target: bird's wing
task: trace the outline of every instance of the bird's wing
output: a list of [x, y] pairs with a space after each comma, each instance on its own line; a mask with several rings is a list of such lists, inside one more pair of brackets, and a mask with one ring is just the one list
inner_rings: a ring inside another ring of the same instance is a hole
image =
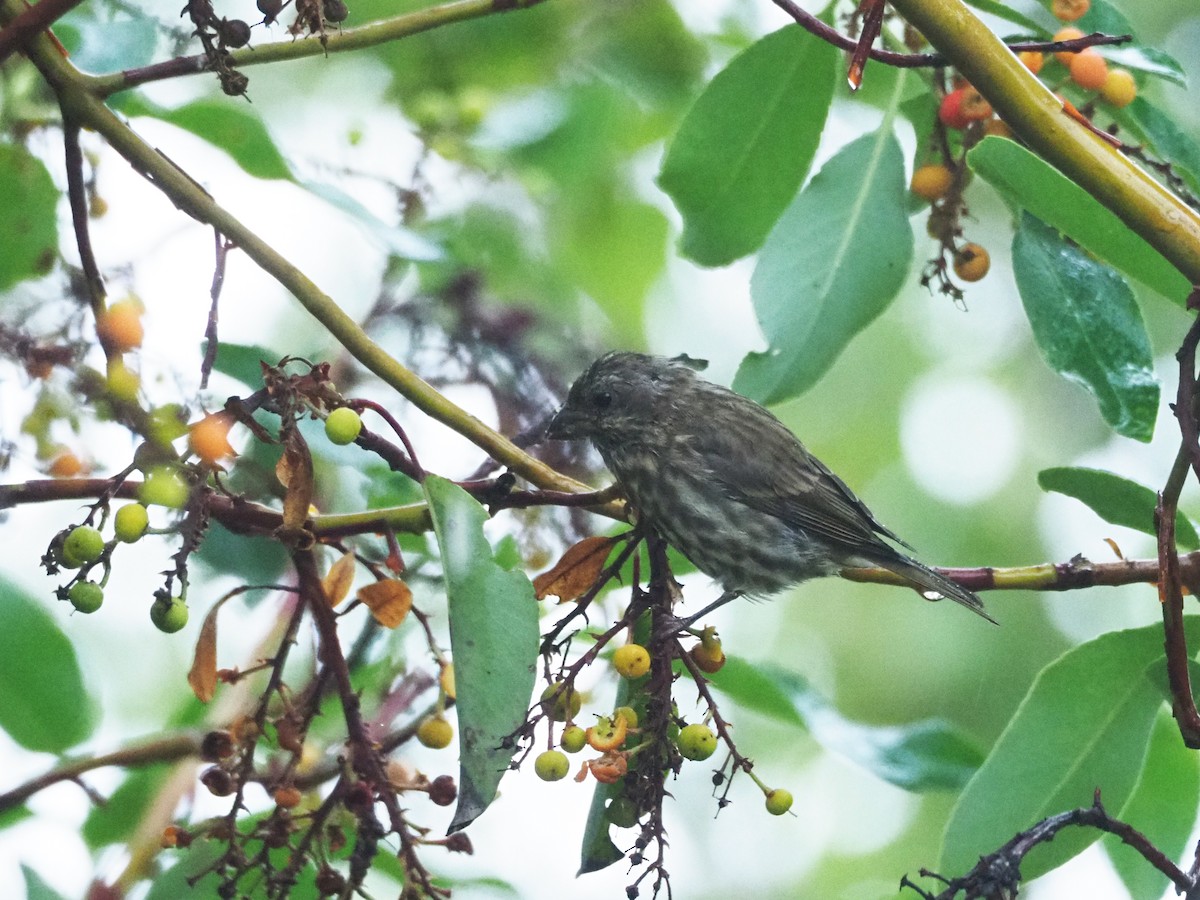
[[738, 408], [726, 416], [714, 408], [705, 428], [680, 436], [697, 468], [724, 490], [727, 496], [774, 516], [816, 537], [854, 546], [878, 541], [879, 533], [901, 544], [905, 543], [879, 523], [863, 502], [842, 481], [808, 451], [790, 431], [765, 409], [739, 397]]

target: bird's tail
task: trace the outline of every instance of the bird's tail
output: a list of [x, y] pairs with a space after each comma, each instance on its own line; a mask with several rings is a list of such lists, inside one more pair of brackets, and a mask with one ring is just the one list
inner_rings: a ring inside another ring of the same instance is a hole
[[893, 555], [881, 555], [875, 560], [876, 564], [902, 577], [929, 599], [933, 600], [948, 598], [964, 606], [994, 624], [1000, 624], [986, 612], [982, 602], [976, 594], [926, 566], [896, 551]]

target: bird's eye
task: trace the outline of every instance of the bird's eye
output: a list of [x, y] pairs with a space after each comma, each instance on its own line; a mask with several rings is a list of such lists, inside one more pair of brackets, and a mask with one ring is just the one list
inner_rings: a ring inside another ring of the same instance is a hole
[[601, 410], [608, 408], [612, 404], [613, 397], [611, 393], [607, 391], [599, 391], [593, 395], [592, 400], [594, 407]]

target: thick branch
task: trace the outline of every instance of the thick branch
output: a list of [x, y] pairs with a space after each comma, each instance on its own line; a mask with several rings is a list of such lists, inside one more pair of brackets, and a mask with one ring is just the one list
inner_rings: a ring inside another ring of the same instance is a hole
[[28, 39], [47, 28], [73, 8], [79, 5], [83, 0], [40, 0], [35, 5], [27, 7], [8, 23], [0, 32], [0, 62], [4, 61], [8, 56], [20, 48]]

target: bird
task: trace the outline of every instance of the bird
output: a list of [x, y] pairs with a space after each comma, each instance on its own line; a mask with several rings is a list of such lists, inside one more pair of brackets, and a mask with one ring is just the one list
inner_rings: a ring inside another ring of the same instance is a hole
[[704, 612], [736, 596], [768, 596], [811, 578], [836, 575], [846, 568], [877, 567], [893, 572], [928, 599], [949, 598], [993, 623], [978, 596], [896, 548], [912, 548], [877, 520], [866, 505], [769, 410], [740, 394], [700, 377], [695, 360], [615, 350], [597, 359], [570, 387], [565, 402], [549, 421], [545, 436], [555, 440], [589, 439], [621, 487], [639, 519], [725, 589], [721, 599]]

